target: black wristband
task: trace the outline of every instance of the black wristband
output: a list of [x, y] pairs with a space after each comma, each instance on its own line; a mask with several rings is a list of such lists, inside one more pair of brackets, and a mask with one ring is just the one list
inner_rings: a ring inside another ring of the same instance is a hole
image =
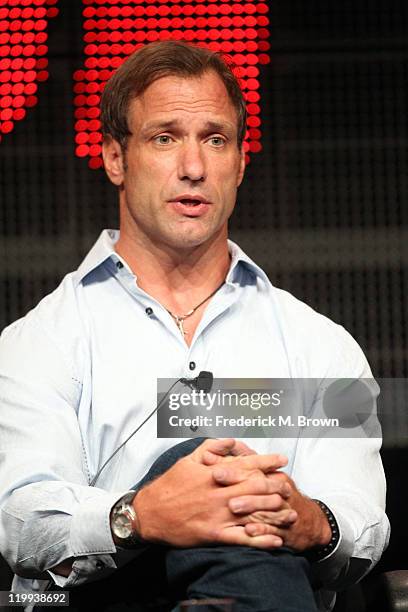
[[314, 502], [319, 505], [319, 506], [324, 513], [328, 521], [332, 533], [330, 541], [328, 544], [311, 549], [307, 552], [307, 556], [310, 561], [318, 561], [328, 556], [336, 547], [339, 541], [340, 537], [340, 531], [336, 520], [333, 514], [326, 504], [321, 501], [317, 499], [313, 499]]

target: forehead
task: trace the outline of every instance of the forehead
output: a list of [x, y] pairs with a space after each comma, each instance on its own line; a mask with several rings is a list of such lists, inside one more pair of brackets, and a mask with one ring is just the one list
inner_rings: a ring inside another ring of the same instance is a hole
[[135, 127], [146, 122], [160, 118], [170, 119], [176, 115], [191, 120], [202, 117], [223, 120], [235, 125], [237, 121], [237, 111], [230, 98], [223, 82], [217, 74], [211, 71], [197, 77], [168, 76], [158, 79], [151, 84], [142, 95], [132, 100], [129, 109], [129, 116], [130, 122]]

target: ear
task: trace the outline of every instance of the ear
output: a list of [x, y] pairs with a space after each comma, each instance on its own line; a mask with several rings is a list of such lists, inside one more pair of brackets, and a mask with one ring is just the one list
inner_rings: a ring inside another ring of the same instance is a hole
[[237, 187], [239, 187], [243, 179], [245, 171], [246, 166], [245, 159], [245, 151], [243, 146], [241, 145], [240, 153], [239, 170], [237, 180]]
[[119, 143], [109, 135], [107, 135], [104, 140], [102, 146], [102, 154], [106, 173], [112, 183], [118, 186], [122, 185], [124, 178], [125, 163], [123, 150]]

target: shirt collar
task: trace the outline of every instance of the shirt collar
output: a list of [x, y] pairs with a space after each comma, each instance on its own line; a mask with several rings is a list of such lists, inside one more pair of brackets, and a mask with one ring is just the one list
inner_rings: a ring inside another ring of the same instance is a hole
[[[132, 273], [127, 263], [115, 250], [115, 244], [119, 238], [119, 230], [106, 229], [101, 232], [99, 237], [80, 265], [75, 274], [75, 285], [79, 285], [87, 275], [104, 263], [107, 259], [111, 259], [115, 264], [119, 261]], [[254, 275], [269, 284], [270, 282], [264, 271], [248, 257], [240, 247], [232, 241], [228, 239], [228, 246], [231, 257], [231, 264], [226, 279], [226, 284], [232, 285], [241, 284], [241, 275], [240, 273], [242, 265]]]
[[75, 274], [75, 284], [77, 285], [83, 281], [86, 276], [97, 268], [108, 259], [111, 259], [115, 262], [120, 261], [129, 269], [127, 264], [116, 252], [114, 246], [119, 238], [119, 230], [106, 229], [101, 232], [99, 237], [80, 265]]
[[231, 240], [228, 240], [228, 246], [231, 257], [231, 264], [226, 279], [226, 284], [232, 284], [239, 283], [241, 268], [242, 270], [242, 265], [255, 276], [259, 278], [267, 284], [270, 285], [270, 281], [265, 272], [235, 243]]

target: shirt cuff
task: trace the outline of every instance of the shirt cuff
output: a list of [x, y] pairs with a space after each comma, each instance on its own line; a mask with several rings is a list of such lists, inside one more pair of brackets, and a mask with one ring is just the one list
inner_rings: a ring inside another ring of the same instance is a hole
[[110, 526], [110, 513], [113, 506], [128, 491], [120, 492], [107, 492], [100, 489], [92, 489], [92, 495], [79, 504], [77, 511], [72, 516], [70, 532], [70, 546], [72, 557], [80, 557], [88, 555], [116, 553], [116, 548], [113, 539]]
[[112, 573], [117, 567], [111, 555], [117, 551], [113, 540], [110, 525], [110, 513], [113, 506], [127, 491], [121, 493], [115, 492], [110, 493], [100, 489], [92, 488], [90, 496], [81, 503], [76, 511], [72, 516], [70, 530], [69, 553], [70, 557], [74, 557], [71, 573], [67, 576], [62, 576], [48, 569], [48, 573], [58, 587], [67, 588], [102, 578]]
[[117, 566], [111, 555], [94, 555], [92, 556], [82, 557], [74, 560], [71, 572], [68, 577], [62, 576], [49, 570], [47, 571], [56, 585], [61, 588], [69, 588], [79, 586], [82, 584], [106, 578], [116, 570]]
[[115, 545], [110, 528], [110, 513], [113, 506], [129, 491], [127, 490], [120, 493], [111, 493], [98, 489], [92, 489], [92, 497], [82, 502], [72, 518], [70, 533], [70, 545], [71, 555], [74, 559], [71, 573], [67, 577], [56, 574], [48, 569], [48, 573], [58, 587], [68, 588], [105, 578], [140, 554], [147, 546], [130, 550], [121, 549]]

